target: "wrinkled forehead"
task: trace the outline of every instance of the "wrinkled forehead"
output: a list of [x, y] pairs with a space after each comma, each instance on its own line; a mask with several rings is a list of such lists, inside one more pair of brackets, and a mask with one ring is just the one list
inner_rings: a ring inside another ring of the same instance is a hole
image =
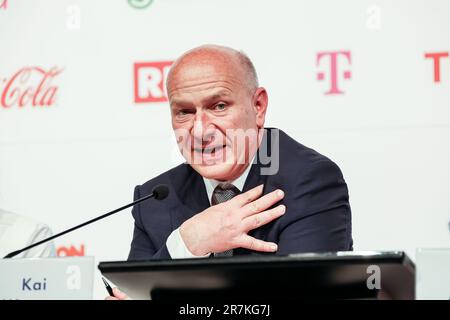
[[167, 91], [170, 99], [175, 96], [187, 93], [202, 91], [206, 89], [213, 89], [216, 87], [224, 87], [232, 92], [239, 91], [245, 84], [245, 76], [242, 68], [236, 67], [235, 65], [223, 63], [208, 63], [204, 61], [199, 61], [201, 62], [181, 65], [175, 65], [173, 70], [169, 74], [167, 85]]

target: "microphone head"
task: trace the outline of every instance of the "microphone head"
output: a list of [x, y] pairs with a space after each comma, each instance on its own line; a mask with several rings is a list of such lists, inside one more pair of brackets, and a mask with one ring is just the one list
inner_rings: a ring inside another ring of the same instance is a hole
[[169, 193], [169, 187], [168, 189], [167, 185], [157, 185], [153, 190], [153, 194], [155, 199], [157, 200], [161, 200], [165, 199], [168, 195]]

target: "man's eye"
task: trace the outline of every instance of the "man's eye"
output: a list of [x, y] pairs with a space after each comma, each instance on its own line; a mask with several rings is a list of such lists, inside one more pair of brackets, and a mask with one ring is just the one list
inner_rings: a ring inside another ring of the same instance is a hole
[[181, 109], [183, 110], [179, 110], [176, 112], [176, 116], [182, 116], [180, 117], [188, 115], [190, 113], [189, 110], [187, 110]]
[[224, 103], [219, 103], [214, 106], [214, 110], [218, 111], [222, 111], [225, 110], [226, 106], [226, 104]]

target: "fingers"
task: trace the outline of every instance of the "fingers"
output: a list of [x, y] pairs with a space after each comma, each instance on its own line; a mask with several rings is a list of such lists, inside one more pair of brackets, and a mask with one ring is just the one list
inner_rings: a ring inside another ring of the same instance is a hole
[[234, 197], [231, 201], [236, 201], [241, 207], [247, 204], [252, 202], [260, 197], [263, 191], [263, 184], [262, 184], [258, 186]]
[[284, 198], [284, 193], [282, 190], [278, 189], [276, 190], [271, 192], [263, 196], [262, 197], [247, 204], [242, 208], [243, 217], [245, 217], [259, 213], [265, 210], [270, 207]]
[[[113, 298], [115, 297], [116, 298], [119, 300], [125, 300], [129, 299], [127, 295], [121, 291], [116, 287], [114, 287], [113, 290], [114, 297], [112, 297]], [[113, 300], [115, 299], [111, 299]]]
[[255, 251], [266, 252], [276, 252], [278, 248], [277, 244], [270, 242], [266, 242], [252, 237], [248, 235], [245, 235], [242, 242], [241, 247]]
[[246, 218], [242, 221], [244, 229], [247, 233], [249, 231], [257, 228], [268, 223], [281, 216], [285, 214], [286, 208], [284, 205], [280, 205], [276, 207], [269, 210], [264, 211], [260, 213], [252, 215]]

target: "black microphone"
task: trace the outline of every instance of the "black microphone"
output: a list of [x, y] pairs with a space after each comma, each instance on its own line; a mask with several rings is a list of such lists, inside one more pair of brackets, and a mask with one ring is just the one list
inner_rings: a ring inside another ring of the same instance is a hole
[[40, 241], [23, 248], [19, 250], [14, 251], [6, 255], [4, 258], [11, 258], [21, 253], [34, 247], [56, 238], [70, 232], [92, 223], [128, 208], [146, 200], [151, 198], [155, 198], [157, 200], [162, 200], [166, 198], [169, 193], [169, 188], [165, 185], [158, 185], [153, 189], [152, 193], [146, 196], [140, 198], [131, 203], [100, 216], [83, 223]]

